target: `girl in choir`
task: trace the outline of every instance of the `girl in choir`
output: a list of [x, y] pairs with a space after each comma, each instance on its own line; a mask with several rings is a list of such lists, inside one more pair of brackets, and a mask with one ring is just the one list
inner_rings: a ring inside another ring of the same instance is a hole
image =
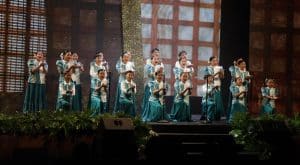
[[[183, 50], [180, 52], [179, 51], [178, 57], [178, 61], [176, 61], [175, 66], [176, 67], [180, 67], [180, 64], [179, 59], [183, 58], [187, 59], [187, 52]], [[186, 66], [188, 67], [192, 67], [193, 65], [188, 59], [187, 61], [186, 64], [187, 62]]]
[[74, 97], [76, 92], [75, 91], [75, 84], [72, 80], [72, 75], [71, 71], [66, 71], [64, 75], [64, 80], [63, 82], [59, 84], [59, 94], [60, 94], [58, 98], [58, 108], [56, 108], [60, 111], [67, 111], [71, 112], [72, 110], [72, 100]]
[[[233, 63], [233, 65], [229, 67], [229, 71], [231, 76], [230, 86], [235, 83], [236, 71], [238, 70], [237, 61], [242, 60], [242, 58], [237, 59], [239, 60], [234, 60]], [[232, 103], [232, 96], [231, 92], [229, 92], [228, 97], [227, 111], [226, 118], [229, 119], [230, 112]]]
[[224, 109], [222, 97], [221, 90], [221, 79], [224, 78], [224, 70], [222, 66], [219, 66], [218, 58], [215, 56], [213, 56], [209, 58], [209, 66], [207, 66], [207, 73], [211, 75], [213, 75], [213, 81], [215, 88], [214, 97], [216, 109], [215, 114], [215, 120], [220, 120], [221, 116], [224, 115]]
[[270, 115], [275, 113], [276, 109], [275, 101], [279, 98], [279, 90], [275, 87], [275, 83], [273, 79], [266, 79], [265, 82], [266, 86], [261, 88], [261, 92], [263, 99], [262, 101], [261, 114], [266, 114]]
[[144, 93], [143, 101], [142, 106], [142, 114], [145, 109], [149, 99], [150, 95], [151, 95], [150, 92], [149, 82], [154, 81], [155, 79], [155, 72], [156, 70], [160, 70], [163, 74], [163, 68], [160, 64], [160, 61], [158, 56], [152, 56], [151, 59], [151, 63], [147, 63], [144, 68], [144, 72], [145, 76], [143, 77], [147, 77], [146, 79]]
[[39, 60], [39, 64], [41, 67], [39, 69], [39, 81], [37, 81], [37, 87], [36, 87], [38, 92], [37, 93], [37, 102], [38, 106], [37, 107], [38, 111], [45, 110], [47, 108], [46, 91], [46, 75], [48, 71], [48, 65], [46, 61], [46, 59], [43, 53], [43, 52], [40, 51], [36, 54], [38, 62]]
[[160, 59], [159, 63], [163, 68], [164, 66], [162, 62], [161, 63], [160, 54], [160, 50], [157, 48], [155, 48], [151, 50], [151, 54], [150, 59], [149, 57], [146, 61], [146, 66], [147, 64], [151, 64], [152, 59], [151, 61], [151, 59], [155, 56], [158, 57], [159, 61]]
[[231, 122], [233, 117], [235, 113], [240, 112], [246, 112], [247, 110], [246, 102], [247, 90], [247, 86], [244, 85], [241, 77], [236, 77], [235, 79], [235, 83], [230, 86], [230, 90], [233, 96], [231, 109], [229, 118], [229, 122]]
[[191, 115], [189, 101], [189, 97], [191, 94], [192, 90], [192, 86], [190, 82], [188, 81], [189, 77], [189, 73], [187, 72], [181, 72], [180, 76], [180, 80], [177, 84], [176, 81], [174, 85], [175, 89], [175, 93], [174, 104], [173, 104], [170, 117], [175, 121], [181, 121], [179, 122], [186, 121], [191, 121]]
[[129, 115], [133, 117], [136, 115], [136, 108], [135, 104], [136, 100], [135, 95], [137, 91], [136, 90], [136, 85], [134, 81], [133, 80], [134, 74], [133, 70], [128, 70], [124, 72], [126, 79], [121, 82], [120, 85], [120, 92], [119, 107], [120, 107], [119, 111], [123, 111], [124, 113]]
[[34, 112], [44, 110], [47, 108], [46, 99], [46, 89], [45, 85], [46, 81], [46, 74], [48, 70], [48, 66], [45, 59], [43, 52], [39, 51], [34, 55], [34, 59], [30, 59], [27, 64], [29, 69], [29, 73], [28, 84], [26, 90], [24, 101], [23, 110], [24, 113], [30, 112]]
[[166, 85], [163, 80], [163, 78], [164, 76], [162, 71], [160, 70], [156, 72], [155, 73], [155, 80], [148, 83], [148, 85], [150, 89], [150, 96], [145, 109], [142, 114], [142, 120], [145, 122], [155, 122], [161, 120], [169, 120], [169, 116], [167, 114], [165, 110], [165, 106], [164, 97], [166, 94], [166, 89], [167, 91]]
[[246, 62], [243, 60], [238, 60], [237, 62], [238, 70], [237, 68], [235, 75], [236, 73], [235, 77], [241, 77], [242, 79], [243, 85], [246, 85], [248, 87], [251, 81], [252, 76], [250, 74], [248, 70], [247, 72], [246, 66]]
[[75, 82], [76, 86], [75, 85], [76, 92], [75, 92], [76, 94], [73, 99], [73, 104], [72, 102], [73, 107], [73, 111], [82, 111], [82, 94], [81, 87], [80, 76], [81, 74], [84, 70], [83, 64], [78, 61], [79, 56], [78, 55], [77, 53], [73, 53], [72, 56], [72, 61], [74, 68], [73, 66], [72, 75], [72, 80]]
[[[252, 77], [248, 71], [246, 69], [246, 62], [241, 58], [240, 58], [233, 62], [234, 65], [230, 67], [229, 66], [229, 70], [231, 75], [231, 85], [235, 84], [235, 81], [236, 77], [241, 77], [242, 79], [243, 85], [246, 85], [248, 89], [250, 82], [250, 78]], [[227, 111], [227, 120], [229, 117], [232, 104], [232, 96], [230, 91], [229, 95]], [[247, 101], [246, 99], [246, 103], [247, 105]]]
[[[107, 63], [104, 58], [104, 54], [101, 52], [100, 52], [96, 54], [93, 61], [90, 64], [90, 70], [89, 74], [90, 72], [91, 85], [89, 97], [88, 104], [88, 109], [90, 109], [92, 93], [93, 89], [92, 88], [94, 80], [98, 78], [98, 70], [102, 69], [106, 71], [107, 71], [108, 67]], [[109, 82], [109, 80], [107, 78], [107, 73], [105, 77]]]
[[98, 72], [98, 77], [97, 79], [93, 79], [92, 87], [91, 106], [92, 116], [100, 115], [101, 114], [106, 113], [108, 112], [107, 103], [107, 96], [108, 82], [106, 78], [105, 79], [106, 73], [107, 72], [103, 69], [99, 69]]
[[71, 62], [72, 60], [72, 55], [71, 51], [67, 50], [62, 53], [61, 53], [60, 57], [62, 58], [61, 60], [57, 60], [56, 63], [57, 68], [59, 75], [59, 83], [63, 82], [64, 80], [64, 75], [65, 73], [71, 71], [69, 70], [73, 69], [73, 63]]
[[130, 56], [126, 50], [121, 56], [121, 61], [116, 63], [116, 70], [118, 71], [119, 75], [118, 83], [117, 87], [116, 96], [115, 100], [114, 113], [119, 111], [120, 107], [119, 106], [121, 90], [120, 85], [123, 80], [124, 82], [126, 74], [125, 76], [126, 71], [130, 70], [134, 72], [134, 63], [131, 61], [129, 61], [130, 57]]
[[177, 61], [174, 68], [173, 69], [174, 74], [175, 76], [175, 80], [177, 84], [180, 80], [181, 74], [183, 72], [187, 72], [189, 75], [189, 80], [188, 78], [189, 83], [191, 83], [190, 81], [190, 77], [191, 79], [193, 72], [194, 74], [194, 68], [192, 67], [193, 65], [189, 62], [188, 61], [186, 56], [186, 52], [184, 51], [180, 52], [180, 54], [182, 54], [179, 59], [178, 61], [178, 65], [177, 66]]
[[215, 86], [214, 81], [214, 75], [207, 74], [209, 75], [205, 75], [206, 84], [202, 85], [201, 93], [202, 97], [202, 112], [201, 119], [205, 119], [209, 122], [211, 122], [214, 120], [216, 120], [216, 115], [215, 117], [216, 111], [216, 103], [215, 99], [216, 99], [215, 95], [217, 91], [218, 86]]
[[[57, 60], [56, 62], [57, 70], [59, 74], [59, 87], [60, 85], [60, 84], [64, 82], [64, 76], [66, 72], [70, 72], [73, 68], [73, 65], [71, 61], [72, 59], [72, 55], [71, 51], [67, 50], [62, 53], [61, 53], [60, 57], [62, 58], [61, 60]], [[58, 92], [57, 97], [56, 110], [60, 110], [58, 109], [59, 107], [59, 97], [61, 96], [60, 91], [59, 89]]]

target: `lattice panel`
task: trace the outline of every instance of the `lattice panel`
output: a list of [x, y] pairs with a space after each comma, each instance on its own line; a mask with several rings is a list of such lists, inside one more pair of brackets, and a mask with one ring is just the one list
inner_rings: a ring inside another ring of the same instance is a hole
[[219, 54], [220, 14], [221, 8], [221, 0], [182, 0], [178, 1], [168, 0], [163, 1], [155, 0], [142, 0], [141, 6], [143, 49], [143, 55], [144, 59], [150, 58], [150, 50], [155, 47], [159, 48], [162, 60], [166, 66], [166, 75], [167, 81], [172, 88], [170, 89], [169, 94], [173, 94], [173, 85], [174, 81], [173, 68], [177, 60], [177, 56], [180, 51], [185, 50], [188, 54], [188, 58], [194, 65], [195, 72], [193, 76], [193, 84], [194, 88], [193, 95], [200, 95], [196, 87], [204, 83], [199, 71], [202, 67], [206, 65], [209, 58], [213, 55], [218, 56]]
[[24, 90], [26, 79], [28, 74], [27, 67], [26, 68], [28, 58], [31, 58], [33, 54], [38, 51], [43, 51], [46, 55], [47, 47], [47, 42], [46, 33], [47, 29], [46, 24], [45, 0], [14, 0], [12, 1], [0, 1], [0, 32], [1, 30], [0, 39], [0, 53], [1, 51], [0, 60], [0, 92], [23, 92]]

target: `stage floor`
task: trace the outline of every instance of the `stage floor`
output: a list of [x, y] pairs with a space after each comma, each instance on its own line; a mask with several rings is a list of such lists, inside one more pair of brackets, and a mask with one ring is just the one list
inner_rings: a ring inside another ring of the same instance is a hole
[[190, 122], [173, 122], [175, 121], [168, 122], [148, 122], [149, 125], [230, 125], [227, 122], [225, 117], [221, 117], [221, 120], [217, 121], [213, 121], [210, 123], [205, 123], [204, 120], [200, 120], [201, 116], [202, 115], [192, 115], [192, 121]]

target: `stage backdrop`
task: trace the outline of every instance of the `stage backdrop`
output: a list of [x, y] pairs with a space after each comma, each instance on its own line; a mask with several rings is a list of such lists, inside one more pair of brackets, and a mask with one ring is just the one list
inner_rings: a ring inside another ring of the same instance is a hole
[[249, 45], [250, 69], [255, 77], [252, 83], [252, 91], [253, 95], [251, 96], [253, 113], [258, 113], [261, 97], [260, 92], [260, 88], [263, 84], [266, 78], [273, 78], [277, 81], [280, 92], [280, 98], [278, 101], [278, 111], [281, 113], [292, 114], [300, 111], [300, 64], [300, 2], [295, 0], [288, 0], [284, 1], [280, 0], [267, 0], [263, 1], [259, 0], [251, 0], [250, 34], [250, 47]]

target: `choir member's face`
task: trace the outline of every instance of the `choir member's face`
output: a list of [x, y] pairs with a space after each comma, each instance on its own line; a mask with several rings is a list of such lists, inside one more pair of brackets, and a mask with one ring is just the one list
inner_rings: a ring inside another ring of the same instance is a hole
[[156, 75], [157, 82], [158, 81], [162, 81], [163, 77], [163, 73], [162, 72], [158, 72]]
[[271, 87], [275, 87], [275, 84], [273, 80], [268, 80], [267, 82], [267, 86], [273, 88]]
[[187, 59], [186, 58], [182, 58], [180, 62], [181, 65], [184, 66], [186, 65], [187, 61]]
[[245, 62], [241, 62], [239, 65], [240, 70], [241, 69], [245, 69], [246, 67], [246, 63]]
[[185, 82], [186, 81], [188, 80], [188, 73], [183, 73], [181, 76], [181, 81]]
[[79, 58], [77, 53], [73, 53], [72, 55], [72, 59], [75, 61], [79, 60], [77, 59]]
[[71, 79], [71, 73], [69, 72], [64, 75], [65, 81], [69, 82]]
[[242, 85], [242, 78], [238, 77], [236, 80], [236, 84], [239, 86]]
[[124, 54], [122, 59], [124, 63], [127, 63], [129, 61], [129, 57], [128, 54]]
[[37, 52], [35, 56], [38, 61], [44, 60], [43, 59], [43, 54], [40, 50], [39, 52]]
[[218, 65], [219, 62], [217, 58], [213, 58], [211, 62], [211, 65], [214, 66]]
[[153, 57], [157, 56], [158, 58], [160, 56], [160, 52], [156, 50], [152, 53], [151, 57], [152, 56]]
[[126, 77], [127, 81], [131, 81], [132, 80], [134, 76], [133, 72], [128, 72], [126, 75]]
[[67, 61], [71, 60], [72, 56], [71, 52], [67, 52], [64, 56], [64, 60]]
[[101, 63], [103, 60], [103, 56], [97, 56], [95, 59], [96, 64], [97, 63]]
[[105, 77], [105, 71], [101, 71], [98, 73], [98, 77], [101, 79], [104, 79]]
[[209, 75], [211, 76], [208, 76], [208, 83], [212, 83], [213, 81], [213, 76]]
[[157, 64], [159, 63], [159, 57], [158, 56], [154, 56], [152, 59], [152, 64], [156, 65]]

